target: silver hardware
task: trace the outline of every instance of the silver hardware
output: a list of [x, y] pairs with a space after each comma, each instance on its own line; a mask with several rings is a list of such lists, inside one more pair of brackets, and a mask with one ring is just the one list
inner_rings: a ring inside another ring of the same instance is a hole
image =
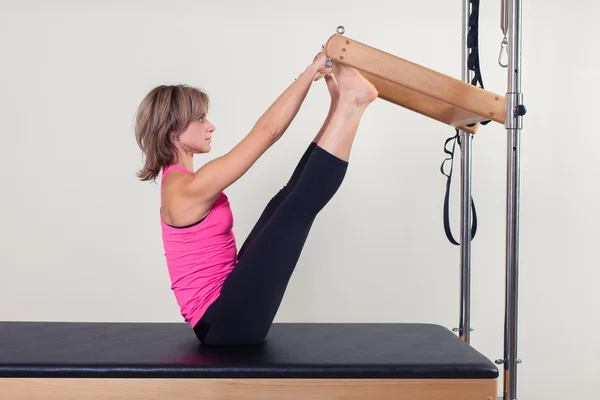
[[506, 0], [501, 0], [501, 22], [500, 26], [503, 33], [506, 38], [508, 26], [508, 4]]
[[[454, 327], [456, 328], [452, 328], [452, 332], [456, 332], [456, 333], [460, 332], [460, 328]], [[470, 333], [471, 332], [475, 330], [475, 328], [469, 328]]]
[[501, 45], [500, 53], [498, 58], [498, 62], [501, 67], [506, 68], [508, 65], [508, 44], [507, 35], [509, 23], [508, 19], [509, 11], [509, 4], [507, 0], [501, 0], [501, 22], [500, 27], [504, 37], [503, 38]]
[[505, 35], [504, 37], [501, 46], [500, 52], [498, 58], [498, 62], [501, 67], [506, 68], [508, 65], [508, 41]]
[[522, 122], [522, 117], [513, 112], [518, 105], [522, 104], [521, 81], [521, 53], [522, 49], [521, 38], [522, 31], [521, 24], [522, 0], [505, 0], [506, 4], [508, 48], [508, 81], [506, 97], [507, 104], [511, 107], [508, 111], [505, 126], [507, 133], [507, 176], [506, 211], [506, 268], [505, 299], [504, 334], [504, 359], [506, 360], [503, 383], [504, 400], [515, 400], [517, 396], [518, 377], [517, 372], [517, 359], [519, 280], [519, 233], [520, 191], [520, 145]]
[[[460, 170], [461, 177], [460, 182], [460, 275], [460, 307], [459, 324], [461, 335], [461, 339], [468, 344], [470, 343], [470, 332], [473, 330], [470, 328], [471, 308], [471, 226], [472, 222], [471, 203], [472, 179], [472, 145], [473, 135], [460, 130], [461, 153]], [[469, 50], [468, 47], [468, 36], [470, 12], [470, 0], [463, 0], [462, 9], [462, 80], [469, 83], [472, 79], [473, 73], [468, 67]]]
[[331, 58], [327, 58], [324, 63], [327, 68], [331, 68], [333, 66], [333, 62]]
[[[495, 359], [495, 364], [503, 364], [504, 362], [504, 360], [502, 359], [497, 359], [496, 361]], [[516, 364], [521, 364], [522, 362], [522, 360], [521, 359], [517, 359], [516, 362]]]
[[341, 25], [336, 28], [336, 32], [341, 35], [343, 35], [345, 33], [345, 29], [343, 25], [342, 27]]

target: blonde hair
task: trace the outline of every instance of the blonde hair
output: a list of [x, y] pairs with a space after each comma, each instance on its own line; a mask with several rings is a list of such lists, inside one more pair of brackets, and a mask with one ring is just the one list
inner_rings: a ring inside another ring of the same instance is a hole
[[137, 172], [137, 177], [144, 181], [156, 180], [161, 170], [176, 161], [177, 151], [173, 142], [174, 138], [185, 130], [191, 122], [205, 116], [208, 112], [209, 102], [209, 96], [199, 89], [185, 85], [161, 85], [151, 90], [145, 97], [138, 108], [135, 125], [135, 135], [138, 145], [142, 151], [145, 159], [144, 167]]

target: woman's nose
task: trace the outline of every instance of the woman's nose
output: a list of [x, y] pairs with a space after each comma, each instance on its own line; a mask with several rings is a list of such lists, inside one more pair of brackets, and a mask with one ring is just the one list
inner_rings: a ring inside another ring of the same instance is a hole
[[214, 125], [207, 119], [205, 119], [204, 122], [205, 128], [206, 126], [207, 131], [212, 132], [216, 129]]

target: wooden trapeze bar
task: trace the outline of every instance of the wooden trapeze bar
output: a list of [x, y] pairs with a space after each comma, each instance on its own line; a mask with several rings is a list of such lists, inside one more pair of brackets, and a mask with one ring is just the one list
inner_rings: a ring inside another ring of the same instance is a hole
[[469, 133], [476, 133], [481, 121], [491, 120], [504, 125], [506, 114], [505, 97], [401, 58], [339, 34], [334, 34], [328, 40], [324, 49], [325, 53], [334, 63], [338, 62], [356, 69], [376, 87], [380, 98]]

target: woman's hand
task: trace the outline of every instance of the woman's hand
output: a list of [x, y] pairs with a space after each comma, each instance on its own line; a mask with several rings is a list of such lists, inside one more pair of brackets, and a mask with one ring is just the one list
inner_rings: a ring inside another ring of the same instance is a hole
[[320, 51], [315, 57], [310, 67], [309, 67], [312, 71], [314, 73], [313, 80], [317, 81], [332, 72], [332, 69], [326, 65], [327, 56], [326, 56], [324, 51]]

